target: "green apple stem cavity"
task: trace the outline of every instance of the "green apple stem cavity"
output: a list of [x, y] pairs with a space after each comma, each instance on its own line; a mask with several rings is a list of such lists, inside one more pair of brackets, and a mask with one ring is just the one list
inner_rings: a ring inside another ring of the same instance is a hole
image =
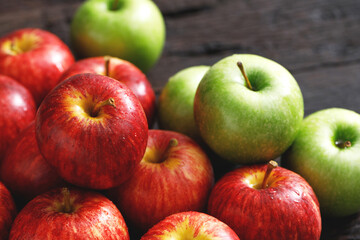
[[122, 5], [122, 4], [123, 3], [118, 0], [113, 0], [109, 8], [111, 11], [115, 11], [119, 9]]
[[70, 213], [74, 211], [74, 210], [71, 203], [70, 196], [70, 192], [68, 188], [64, 187], [63, 189], [62, 187], [63, 202], [62, 206], [60, 210], [61, 212], [66, 213]]
[[267, 167], [263, 180], [262, 184], [261, 189], [264, 189], [268, 187], [268, 181], [271, 173], [273, 169], [277, 167], [278, 165], [276, 161], [271, 160], [267, 165]]
[[109, 106], [116, 107], [115, 102], [116, 101], [112, 98], [109, 98], [109, 99], [102, 101], [96, 104], [92, 110], [90, 114], [91, 117], [97, 117], [102, 107], [107, 106]]
[[351, 147], [352, 146], [351, 141], [347, 141], [349, 140], [345, 141], [339, 140], [335, 142], [335, 144], [337, 147], [342, 149]]
[[245, 79], [247, 86], [250, 90], [254, 90], [245, 72], [244, 66], [243, 66], [242, 62], [238, 61], [240, 62], [237, 62], [237, 64], [242, 74]]

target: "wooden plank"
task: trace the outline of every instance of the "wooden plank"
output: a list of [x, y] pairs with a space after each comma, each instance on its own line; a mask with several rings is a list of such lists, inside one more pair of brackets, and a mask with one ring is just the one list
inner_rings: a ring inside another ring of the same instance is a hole
[[315, 68], [333, 63], [354, 62], [359, 61], [360, 57], [360, 17], [357, 13], [360, 9], [360, 2], [352, 0], [336, 1], [272, 1], [258, 0], [256, 1], [223, 1], [215, 6], [180, 18], [170, 16], [166, 18], [167, 30], [168, 30], [166, 47], [161, 60], [150, 74], [156, 87], [162, 86], [168, 77], [180, 69], [193, 65], [206, 64], [211, 64], [224, 57], [236, 53], [255, 53], [273, 59], [292, 71]]
[[[31, 27], [35, 28], [39, 28], [47, 30], [55, 34], [67, 44], [70, 45], [70, 30], [69, 25], [74, 14], [76, 10], [80, 3], [75, 1], [72, 3], [61, 3], [50, 5], [50, 6], [42, 4], [37, 1], [34, 1], [34, 5], [29, 6], [30, 9], [24, 10], [22, 8], [28, 5], [21, 5], [22, 7], [17, 10], [13, 12], [6, 11], [6, 13], [0, 13], [0, 37], [6, 34], [21, 28]], [[18, 2], [14, 0], [15, 1], [6, 1], [7, 3], [12, 2]], [[24, 2], [30, 2], [29, 0]]]
[[302, 91], [304, 99], [305, 113], [307, 115], [316, 111], [326, 108], [338, 107], [353, 110], [360, 113], [360, 70], [360, 63], [356, 63], [347, 65], [323, 67], [315, 70], [303, 72], [295, 73], [294, 76], [297, 80]]
[[167, 16], [171, 15], [172, 16], [178, 16], [186, 14], [190, 14], [196, 11], [200, 11], [207, 8], [212, 7], [219, 3], [219, 1], [217, 0], [179, 0], [175, 1], [163, 0], [154, 0], [154, 1], [163, 13]]

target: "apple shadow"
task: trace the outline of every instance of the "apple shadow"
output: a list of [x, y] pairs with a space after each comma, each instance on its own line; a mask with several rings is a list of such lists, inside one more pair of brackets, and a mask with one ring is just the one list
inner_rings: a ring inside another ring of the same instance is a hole
[[339, 218], [332, 217], [322, 216], [322, 229], [321, 240], [341, 240], [360, 239], [360, 213], [358, 213], [350, 216]]

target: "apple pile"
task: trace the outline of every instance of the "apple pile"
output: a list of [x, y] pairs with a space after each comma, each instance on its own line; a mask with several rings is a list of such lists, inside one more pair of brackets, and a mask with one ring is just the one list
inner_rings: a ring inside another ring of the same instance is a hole
[[[157, 102], [154, 91], [145, 73], [158, 59], [163, 48], [165, 32], [163, 17], [153, 2], [148, 0], [88, 0], [78, 10], [73, 19], [71, 30], [73, 49], [79, 56], [75, 58], [70, 48], [55, 35], [44, 30], [32, 28], [20, 29], [0, 38], [0, 109], [5, 113], [0, 118], [1, 135], [0, 140], [0, 239], [131, 239], [224, 239], [229, 240], [282, 239], [320, 240], [323, 216], [347, 216], [360, 211], [360, 143], [360, 114], [344, 109], [323, 109], [304, 118], [304, 107], [302, 93], [295, 79], [286, 68], [267, 58], [250, 54], [236, 54], [227, 57], [210, 66], [193, 66], [174, 74], [163, 88]], [[124, 19], [134, 19], [130, 25]], [[125, 29], [121, 35], [116, 28]]]

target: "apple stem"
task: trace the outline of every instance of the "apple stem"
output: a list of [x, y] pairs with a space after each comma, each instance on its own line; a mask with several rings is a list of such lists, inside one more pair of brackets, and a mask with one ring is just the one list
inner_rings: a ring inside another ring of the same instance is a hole
[[111, 10], [117, 10], [118, 9], [119, 1], [120, 0], [114, 0], [112, 5]]
[[62, 187], [63, 201], [63, 212], [66, 213], [71, 213], [72, 211], [71, 203], [70, 198], [70, 192], [68, 188], [64, 187], [63, 189]]
[[14, 52], [16, 54], [20, 54], [22, 52], [21, 49], [19, 49], [16, 45], [14, 41], [12, 41], [10, 47], [12, 52]]
[[276, 161], [271, 160], [267, 165], [266, 173], [265, 173], [261, 188], [264, 189], [268, 186], [268, 180], [271, 173], [273, 169], [277, 167], [278, 165]]
[[352, 145], [351, 141], [347, 140], [348, 141], [337, 141], [335, 142], [336, 146], [343, 149], [344, 148], [348, 148], [352, 146]]
[[167, 146], [165, 150], [163, 155], [163, 159], [166, 159], [169, 155], [169, 153], [170, 149], [178, 145], [178, 140], [175, 138], [171, 138], [169, 141]]
[[101, 108], [108, 105], [113, 107], [116, 108], [115, 101], [113, 98], [109, 98], [109, 99], [102, 101], [96, 104], [91, 113], [92, 118], [93, 117], [96, 117], [98, 114]]
[[245, 72], [244, 66], [243, 66], [242, 62], [238, 61], [240, 62], [237, 62], [237, 64], [242, 74], [245, 79], [247, 86], [250, 90], [253, 90], [253, 88]]
[[104, 56], [105, 64], [105, 76], [109, 76], [109, 70], [111, 57], [109, 56]]

